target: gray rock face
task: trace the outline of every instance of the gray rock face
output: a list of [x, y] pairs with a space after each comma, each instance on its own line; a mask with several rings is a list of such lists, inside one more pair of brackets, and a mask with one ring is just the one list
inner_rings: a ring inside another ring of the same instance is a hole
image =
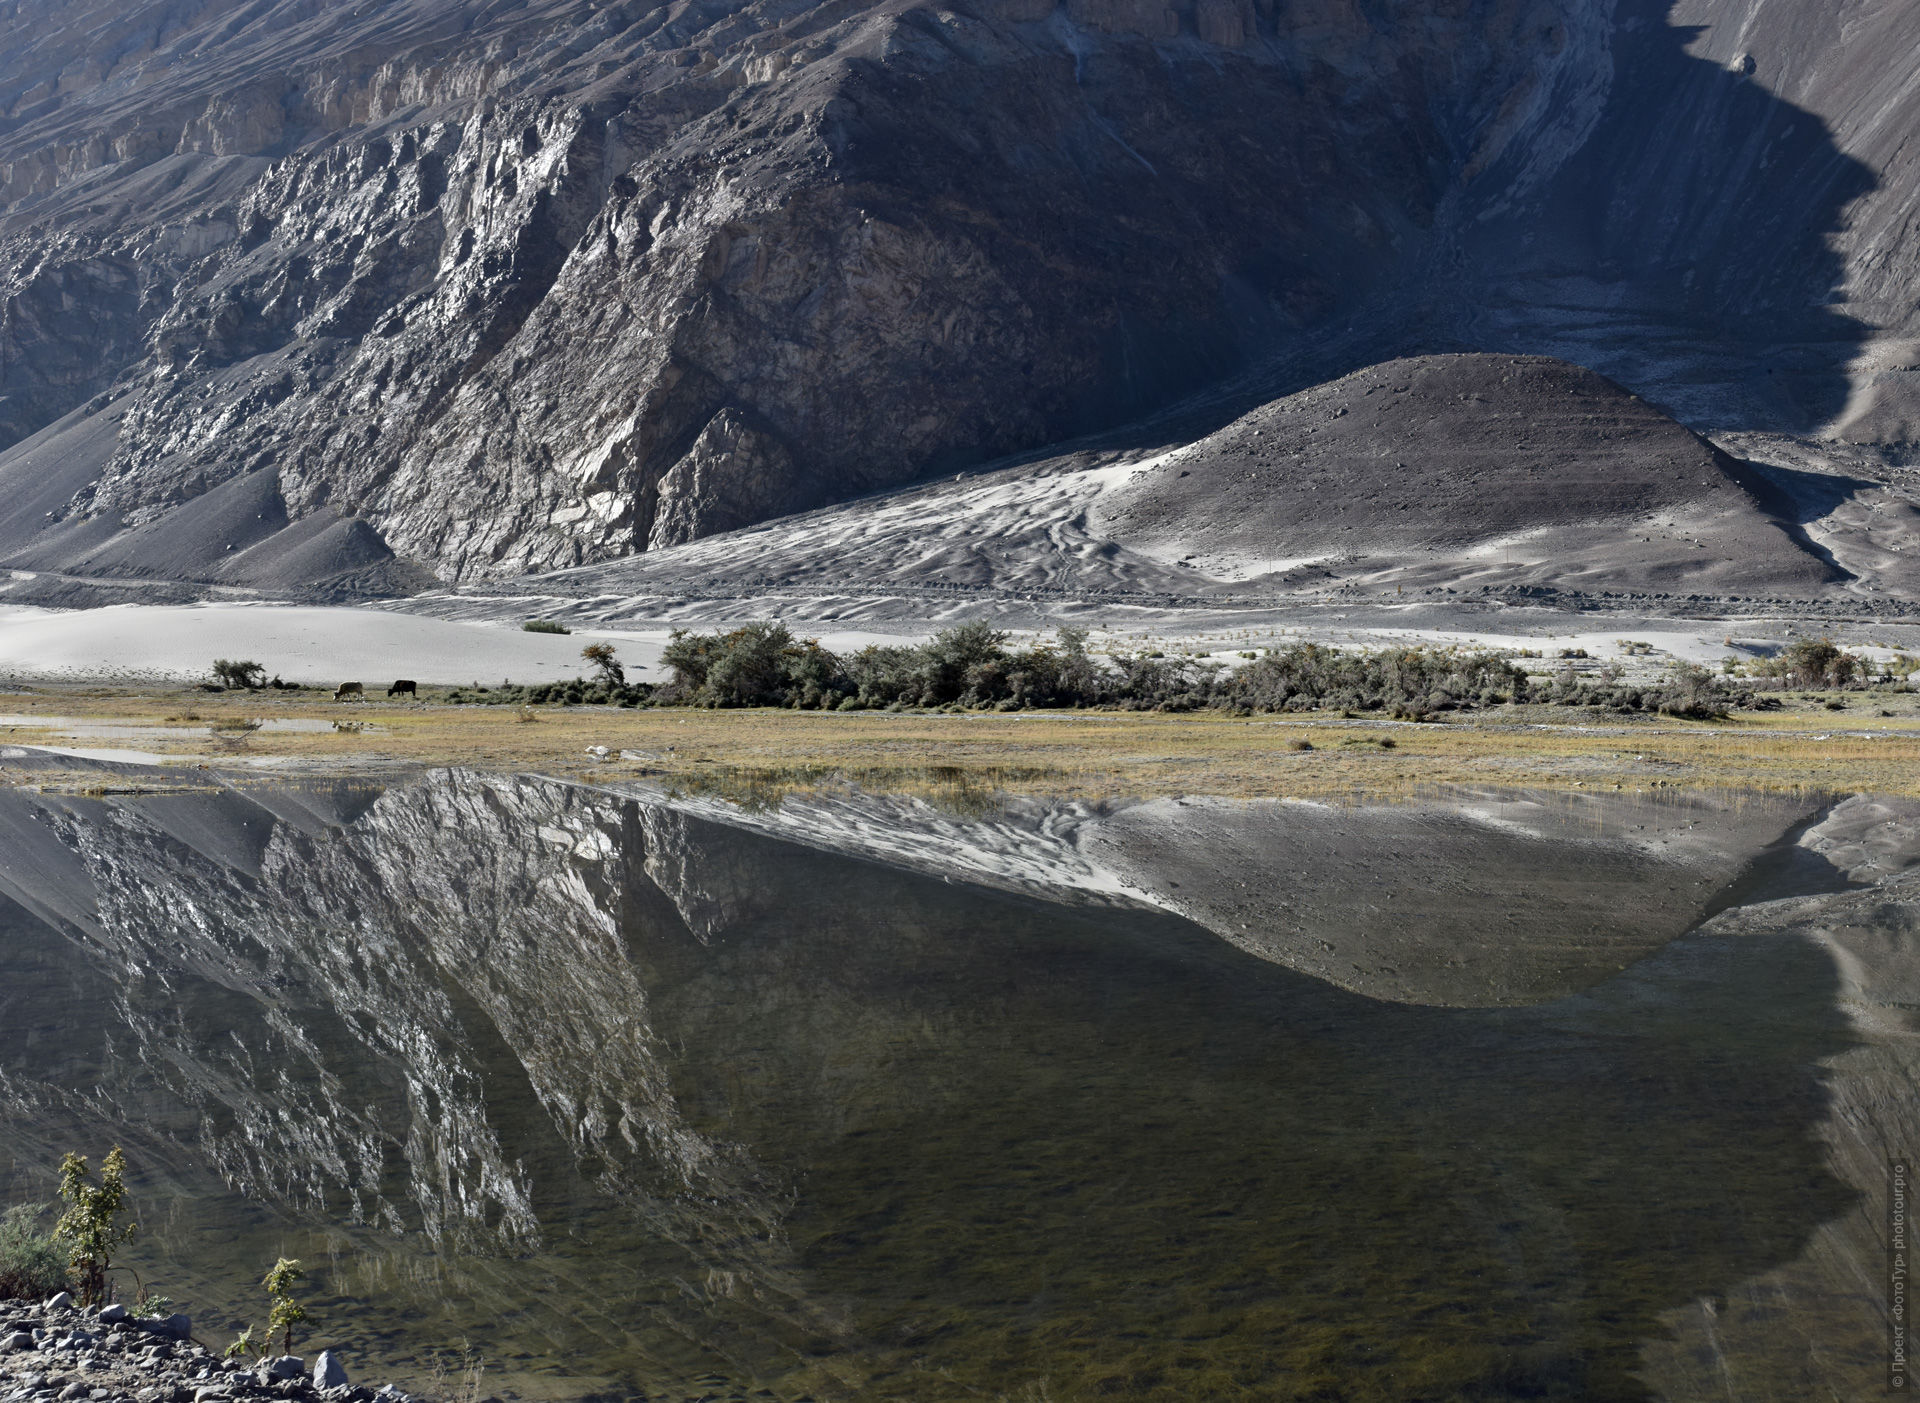
[[[974, 0], [964, 10], [755, 2], [664, 10], [552, 0], [512, 9], [403, 0], [362, 11], [116, 0], [55, 7], [35, 0], [0, 16], [0, 431], [4, 561], [62, 571], [365, 593], [619, 557], [1126, 419], [1273, 351], [1310, 379], [1347, 365], [1378, 339], [1439, 326], [1484, 343], [1566, 350], [1635, 386], [1664, 373], [1630, 335], [1580, 339], [1622, 308], [1684, 328], [1696, 385], [1718, 339], [1753, 337], [1784, 388], [1719, 397], [1806, 424], [1849, 410], [1862, 433], [1902, 433], [1905, 374], [1888, 360], [1857, 404], [1839, 390], [1868, 320], [1824, 304], [1848, 288], [1889, 335], [1913, 334], [1907, 131], [1911, 92], [1867, 109], [1844, 99], [1910, 57], [1920, 21], [1907, 7], [1776, 5], [1748, 26], [1755, 0], [1622, 3], [1433, 0], [1391, 11], [1245, 0]], [[1692, 8], [1748, 47], [1753, 73], [1682, 49]], [[1567, 279], [1609, 282], [1604, 315], [1571, 312]]]

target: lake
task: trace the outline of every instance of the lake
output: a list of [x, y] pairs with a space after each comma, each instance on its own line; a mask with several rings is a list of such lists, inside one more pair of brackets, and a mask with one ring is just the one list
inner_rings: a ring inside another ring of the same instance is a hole
[[148, 795], [0, 792], [0, 1197], [47, 1200], [61, 1153], [126, 1147], [143, 1224], [128, 1263], [213, 1341], [266, 1314], [256, 1281], [279, 1254], [307, 1262], [313, 1351], [336, 1346], [358, 1380], [454, 1390], [479, 1361], [479, 1397], [879, 1399], [1567, 1399], [1864, 1397], [1885, 1387], [1879, 1277], [1886, 1160], [1920, 1141], [1913, 1095], [1920, 974], [1907, 869], [1920, 850], [1914, 806], [1860, 796], [1439, 794], [1379, 807], [1183, 801], [1105, 805], [833, 790], [738, 807], [713, 796], [441, 770], [389, 784], [287, 783]]

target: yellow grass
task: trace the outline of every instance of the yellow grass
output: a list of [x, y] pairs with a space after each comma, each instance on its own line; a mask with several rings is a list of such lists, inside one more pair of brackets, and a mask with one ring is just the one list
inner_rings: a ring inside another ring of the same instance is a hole
[[[151, 694], [80, 689], [12, 695], [1, 708], [19, 718], [0, 742], [147, 750], [181, 765], [176, 781], [277, 774], [362, 774], [445, 765], [605, 779], [646, 778], [682, 789], [749, 796], [849, 778], [870, 788], [962, 787], [1085, 797], [1187, 794], [1314, 797], [1385, 795], [1444, 784], [1492, 783], [1567, 788], [1734, 788], [1879, 792], [1920, 796], [1920, 719], [1913, 697], [1848, 695], [1846, 712], [1828, 712], [1819, 700], [1790, 702], [1788, 710], [1702, 723], [1528, 707], [1455, 714], [1439, 724], [1404, 724], [1323, 714], [1250, 718], [1142, 713], [895, 714], [542, 707], [536, 709], [388, 702], [339, 703], [311, 694]], [[363, 724], [363, 730], [169, 736], [152, 729], [295, 718]], [[126, 726], [127, 735], [68, 737], [52, 718]], [[15, 782], [48, 783], [43, 772], [9, 774]]]

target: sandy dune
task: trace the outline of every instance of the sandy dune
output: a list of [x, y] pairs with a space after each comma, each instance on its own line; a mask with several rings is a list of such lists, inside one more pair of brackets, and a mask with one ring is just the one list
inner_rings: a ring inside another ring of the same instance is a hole
[[[254, 660], [291, 682], [330, 683], [351, 679], [383, 685], [398, 677], [442, 683], [557, 680], [581, 673], [580, 648], [597, 636], [528, 634], [513, 626], [473, 624], [355, 609], [211, 604], [173, 607], [119, 606], [82, 611], [0, 608], [0, 674], [24, 677], [180, 679], [204, 677], [214, 657]], [[657, 657], [658, 646], [613, 638], [622, 655], [643, 663]]]
[[[585, 645], [598, 641], [611, 642], [628, 674], [640, 680], [662, 680], [658, 661], [671, 629], [579, 630], [568, 636], [523, 632], [516, 622], [468, 622], [356, 607], [208, 604], [183, 606], [128, 605], [73, 611], [0, 606], [0, 677], [60, 679], [201, 680], [215, 657], [252, 659], [290, 682], [333, 685], [347, 679], [382, 685], [400, 676], [437, 684], [556, 681], [587, 672], [579, 654]], [[852, 651], [873, 642], [894, 641], [891, 635], [843, 631], [820, 635], [829, 648]]]

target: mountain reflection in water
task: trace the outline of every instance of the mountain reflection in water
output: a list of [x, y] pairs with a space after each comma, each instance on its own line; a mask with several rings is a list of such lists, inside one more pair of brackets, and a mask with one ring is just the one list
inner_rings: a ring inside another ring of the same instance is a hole
[[[1594, 989], [1530, 1008], [1445, 1008], [1377, 1002], [1253, 956], [1179, 917], [1114, 901], [1057, 903], [932, 877], [689, 816], [670, 805], [547, 780], [440, 772], [381, 791], [335, 785], [110, 800], [0, 794], [0, 1097], [7, 1201], [46, 1196], [60, 1151], [124, 1143], [142, 1176], [142, 1268], [213, 1334], [255, 1311], [251, 1283], [279, 1251], [318, 1263], [314, 1315], [364, 1377], [417, 1377], [432, 1349], [468, 1340], [488, 1361], [487, 1392], [615, 1398], [756, 1388], [784, 1398], [1628, 1399], [1653, 1396], [1642, 1356], [1681, 1312], [1800, 1256], [1820, 1226], [1858, 1209], [1861, 1192], [1829, 1170], [1824, 1064], [1853, 1046], [1831, 950], [1795, 931], [1694, 932]], [[1842, 1378], [1873, 1375], [1845, 1332], [1830, 1336]], [[1313, 882], [1278, 858], [1272, 880]]]

